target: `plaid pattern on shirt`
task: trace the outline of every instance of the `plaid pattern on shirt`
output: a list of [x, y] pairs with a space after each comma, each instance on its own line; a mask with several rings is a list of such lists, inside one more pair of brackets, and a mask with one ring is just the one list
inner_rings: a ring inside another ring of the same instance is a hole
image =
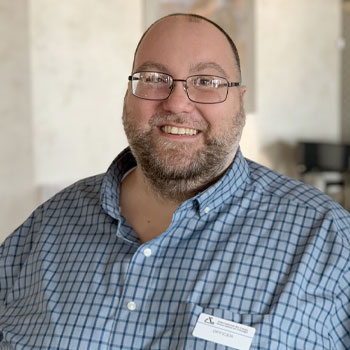
[[124, 174], [137, 164], [127, 148], [114, 161], [106, 174], [85, 179], [67, 188], [42, 205], [0, 247], [0, 349], [70, 349], [177, 350], [231, 348], [193, 337], [192, 333], [200, 314], [205, 313], [256, 328], [251, 349], [278, 350], [288, 349], [313, 350], [329, 349], [340, 350], [350, 349], [350, 215], [337, 204], [317, 190], [271, 171], [246, 159], [238, 152], [235, 161], [223, 178], [205, 191], [182, 204], [175, 213], [170, 227], [154, 240], [141, 244], [133, 230], [119, 213], [119, 187]]

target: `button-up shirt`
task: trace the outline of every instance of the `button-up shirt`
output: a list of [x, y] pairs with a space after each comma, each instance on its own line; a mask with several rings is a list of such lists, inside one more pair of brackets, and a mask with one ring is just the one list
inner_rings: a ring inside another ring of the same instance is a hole
[[119, 202], [120, 184], [124, 175], [137, 164], [130, 151], [126, 149], [113, 162], [106, 174], [84, 179], [62, 191], [38, 208], [0, 247], [0, 349], [70, 349], [177, 350], [202, 349], [232, 349], [192, 335], [201, 313], [254, 328], [255, 332], [250, 349], [350, 350], [350, 215], [336, 203], [317, 190], [281, 175], [244, 158], [239, 150], [232, 165], [221, 179], [203, 192], [179, 205], [166, 231], [154, 239], [142, 244], [134, 231], [120, 213]]

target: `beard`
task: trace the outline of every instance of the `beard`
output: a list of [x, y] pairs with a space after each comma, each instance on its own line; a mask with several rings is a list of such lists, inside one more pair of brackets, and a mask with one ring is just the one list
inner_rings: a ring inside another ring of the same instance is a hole
[[204, 144], [196, 150], [190, 142], [176, 142], [160, 138], [154, 135], [154, 128], [169, 121], [184, 126], [188, 117], [166, 113], [153, 115], [148, 122], [150, 127], [148, 131], [139, 130], [134, 118], [127, 111], [126, 105], [124, 102], [123, 117], [123, 125], [132, 152], [146, 179], [152, 190], [162, 198], [176, 202], [182, 202], [201, 192], [219, 179], [232, 162], [238, 148], [241, 135], [245, 122], [245, 115], [242, 103], [240, 110], [232, 119], [232, 124], [215, 137], [210, 136], [210, 128], [207, 124], [203, 134]]

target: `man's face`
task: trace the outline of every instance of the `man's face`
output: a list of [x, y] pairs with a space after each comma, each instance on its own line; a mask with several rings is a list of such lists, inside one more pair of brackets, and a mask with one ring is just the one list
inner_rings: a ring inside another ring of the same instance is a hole
[[[130, 84], [125, 99], [123, 120], [126, 133], [132, 150], [147, 179], [162, 192], [166, 191], [166, 187], [178, 185], [177, 192], [189, 192], [183, 195], [183, 199], [192, 195], [212, 180], [220, 176], [233, 160], [245, 121], [242, 100], [245, 88], [234, 87], [230, 88], [225, 102], [214, 104], [199, 104], [189, 100], [182, 82], [176, 82], [174, 89], [168, 99], [163, 101], [144, 100], [132, 95]], [[236, 64], [232, 50], [225, 36], [211, 24], [204, 21], [190, 22], [185, 17], [170, 17], [153, 26], [141, 43], [135, 58], [134, 71], [155, 71], [169, 74], [175, 79], [185, 79], [189, 76], [199, 74], [221, 76], [232, 82], [240, 81]], [[167, 197], [177, 197], [166, 192]]]

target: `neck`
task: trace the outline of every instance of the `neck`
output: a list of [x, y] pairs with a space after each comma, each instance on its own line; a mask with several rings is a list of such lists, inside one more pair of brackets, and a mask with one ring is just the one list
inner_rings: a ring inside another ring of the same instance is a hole
[[171, 196], [169, 196], [165, 193], [159, 191], [159, 188], [146, 177], [138, 165], [134, 173], [134, 179], [133, 179], [135, 187], [142, 193], [144, 197], [152, 203], [156, 205], [163, 206], [171, 208], [176, 208], [184, 201], [189, 198], [180, 199], [176, 199]]
[[174, 212], [181, 203], [165, 199], [152, 189], [138, 167], [128, 175], [121, 184], [120, 205], [122, 214], [134, 230], [139, 238], [141, 242], [146, 242], [156, 237], [164, 232], [170, 225]]

